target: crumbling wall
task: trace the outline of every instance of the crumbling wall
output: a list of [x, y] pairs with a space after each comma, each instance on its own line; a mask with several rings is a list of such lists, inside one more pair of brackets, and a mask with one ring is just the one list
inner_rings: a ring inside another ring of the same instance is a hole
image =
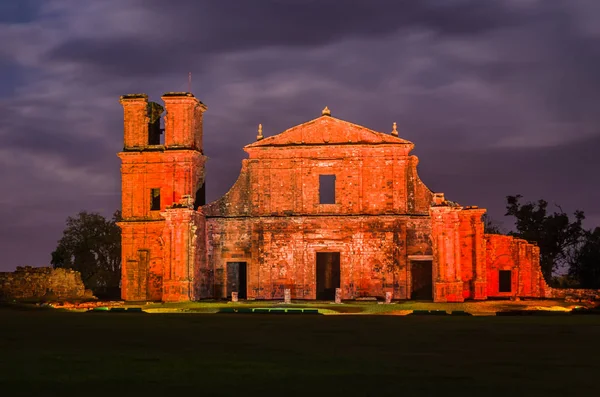
[[[485, 234], [486, 246], [487, 290], [489, 297], [546, 297], [550, 289], [543, 278], [539, 261], [539, 247], [529, 243], [525, 240], [503, 235]], [[500, 271], [511, 271], [511, 285], [510, 292], [500, 292], [499, 287], [499, 277]]]
[[590, 289], [564, 288], [548, 288], [546, 295], [547, 298], [558, 299], [563, 299], [567, 301], [600, 301], [600, 290]]
[[[595, 301], [600, 300], [600, 290], [568, 288], [552, 288], [548, 286], [543, 276], [540, 265], [540, 255], [539, 248], [525, 240], [503, 235], [485, 234], [486, 249], [487, 291], [489, 297], [511, 297], [536, 298], [563, 299], [569, 301]], [[511, 292], [499, 292], [499, 274], [500, 270], [511, 270]]]
[[56, 299], [58, 300], [92, 298], [91, 290], [86, 291], [79, 272], [69, 269], [56, 269], [49, 267], [36, 268], [27, 266], [28, 267], [17, 267], [16, 272], [4, 272], [0, 273], [0, 298], [5, 299], [25, 300], [36, 299]]

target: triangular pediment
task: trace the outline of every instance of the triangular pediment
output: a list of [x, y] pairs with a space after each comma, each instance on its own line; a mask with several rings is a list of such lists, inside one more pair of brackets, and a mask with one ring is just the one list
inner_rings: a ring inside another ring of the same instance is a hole
[[328, 115], [323, 116], [291, 128], [279, 134], [269, 137], [264, 138], [246, 146], [248, 148], [275, 146], [321, 145], [358, 144], [390, 144], [407, 145], [414, 146], [411, 142], [392, 135], [375, 131], [362, 126], [332, 117]]

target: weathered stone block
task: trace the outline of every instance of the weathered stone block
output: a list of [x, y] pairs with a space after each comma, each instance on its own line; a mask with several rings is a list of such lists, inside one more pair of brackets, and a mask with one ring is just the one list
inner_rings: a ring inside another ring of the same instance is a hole
[[291, 303], [291, 290], [289, 289], [285, 289], [284, 292], [284, 303], [289, 304]]

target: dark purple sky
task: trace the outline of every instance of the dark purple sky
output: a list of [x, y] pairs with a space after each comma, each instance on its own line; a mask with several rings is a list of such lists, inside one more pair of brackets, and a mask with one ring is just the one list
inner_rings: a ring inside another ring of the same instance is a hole
[[387, 133], [396, 120], [401, 137], [415, 142], [421, 179], [432, 189], [461, 204], [489, 208], [491, 215], [510, 229], [512, 221], [504, 216], [505, 195], [522, 194], [526, 200], [545, 199], [568, 210], [585, 210], [588, 228], [600, 223], [600, 0], [363, 0], [101, 0], [0, 0], [0, 179], [2, 190], [0, 197], [0, 272], [20, 265], [47, 266], [67, 217], [83, 209], [109, 215], [120, 206], [119, 160], [115, 154], [122, 148], [122, 110], [117, 99], [120, 94], [146, 92], [156, 101], [164, 91], [187, 91], [187, 72], [193, 72], [192, 92], [209, 106], [205, 118], [205, 151], [209, 158], [207, 184], [209, 201], [225, 193], [236, 179], [244, 153], [242, 147], [255, 139], [257, 123], [262, 123], [267, 136], [316, 117], [326, 104], [334, 116]]

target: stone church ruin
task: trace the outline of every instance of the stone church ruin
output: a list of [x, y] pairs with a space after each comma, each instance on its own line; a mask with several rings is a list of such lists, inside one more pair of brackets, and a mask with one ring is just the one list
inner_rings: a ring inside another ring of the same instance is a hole
[[[431, 192], [420, 179], [417, 172], [418, 158], [411, 154], [414, 144], [399, 137], [395, 124], [390, 134], [382, 133], [333, 117], [327, 107], [318, 118], [265, 138], [260, 127], [256, 142], [243, 147], [247, 154], [236, 182], [224, 196], [211, 203], [205, 203], [204, 182], [203, 114], [207, 107], [190, 93], [171, 92], [162, 96], [163, 106], [149, 101], [145, 94], [124, 95], [119, 99], [124, 109], [124, 149], [119, 154], [122, 164], [122, 298], [131, 301], [190, 301], [208, 298], [229, 298], [235, 291], [240, 299], [284, 299], [284, 290], [290, 290], [292, 299], [333, 300], [339, 287], [342, 299], [391, 296], [395, 299], [421, 299], [439, 302], [459, 302], [469, 299], [546, 297], [550, 290], [542, 277], [537, 246], [509, 236], [485, 234], [482, 219], [485, 210], [474, 206], [464, 207], [445, 199], [444, 194]], [[160, 118], [164, 116], [164, 130], [160, 126]]]

